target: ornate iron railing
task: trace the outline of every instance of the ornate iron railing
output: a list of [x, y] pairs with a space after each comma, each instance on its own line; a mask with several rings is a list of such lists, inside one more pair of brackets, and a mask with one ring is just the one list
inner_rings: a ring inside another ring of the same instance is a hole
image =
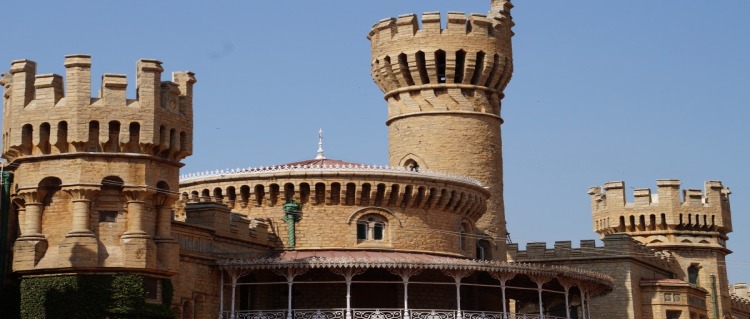
[[293, 311], [293, 318], [296, 319], [345, 319], [345, 310], [336, 309], [330, 310], [332, 309], [316, 310], [298, 309]]
[[402, 319], [402, 309], [352, 309], [352, 318], [355, 319]]
[[[270, 311], [244, 311], [235, 313], [235, 319], [285, 319], [286, 311], [282, 310], [278, 310], [274, 311], [272, 310]], [[229, 313], [228, 311], [226, 315], [225, 313], [225, 318], [229, 318]]]
[[[405, 318], [414, 319], [566, 319], [563, 317], [534, 314], [516, 314], [496, 312], [462, 311], [460, 317], [457, 316], [458, 312], [454, 310], [422, 309], [410, 309], [408, 317], [404, 315], [404, 309], [365, 309], [357, 308], [351, 310], [351, 317], [348, 317], [346, 309], [299, 309], [293, 310], [291, 318], [298, 319], [407, 319]], [[243, 310], [241, 311], [235, 311], [235, 315], [233, 319], [284, 319], [288, 318], [286, 310], [267, 310], [253, 311]], [[231, 319], [231, 311], [225, 311], [222, 317], [224, 319]]]

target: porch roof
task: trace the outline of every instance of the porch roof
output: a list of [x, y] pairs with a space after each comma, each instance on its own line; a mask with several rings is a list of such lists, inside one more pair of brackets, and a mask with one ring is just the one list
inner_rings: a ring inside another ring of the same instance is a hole
[[418, 253], [413, 253], [382, 251], [349, 251], [327, 250], [299, 251], [274, 251], [258, 257], [244, 258], [220, 258], [217, 263], [221, 269], [230, 270], [275, 270], [295, 268], [300, 269], [343, 269], [348, 268], [371, 269], [403, 269], [476, 272], [480, 271], [503, 276], [512, 275], [539, 276], [576, 281], [576, 286], [585, 285], [601, 294], [611, 291], [614, 285], [614, 279], [607, 275], [591, 271], [564, 266], [464, 259]]

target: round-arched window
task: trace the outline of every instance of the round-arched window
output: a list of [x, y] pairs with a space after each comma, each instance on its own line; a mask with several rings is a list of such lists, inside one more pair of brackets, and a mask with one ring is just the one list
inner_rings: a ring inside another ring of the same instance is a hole
[[377, 215], [370, 214], [362, 217], [357, 221], [357, 231], [356, 235], [358, 241], [382, 241], [386, 239], [386, 230], [387, 220], [381, 216]]

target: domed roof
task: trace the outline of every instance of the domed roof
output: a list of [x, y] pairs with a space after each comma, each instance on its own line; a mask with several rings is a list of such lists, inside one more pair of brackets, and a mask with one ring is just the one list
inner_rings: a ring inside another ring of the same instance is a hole
[[279, 165], [275, 165], [281, 167], [288, 166], [292, 167], [293, 166], [315, 166], [324, 167], [347, 166], [365, 166], [365, 164], [350, 162], [341, 160], [325, 158], [315, 158], [313, 159], [305, 160], [296, 162]]

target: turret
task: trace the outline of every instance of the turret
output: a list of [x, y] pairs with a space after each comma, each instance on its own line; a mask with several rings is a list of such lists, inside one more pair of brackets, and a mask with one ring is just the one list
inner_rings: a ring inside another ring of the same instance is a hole
[[[491, 191], [487, 212], [477, 225], [484, 234], [494, 238], [496, 253], [492, 256], [505, 256], [506, 231], [503, 200], [501, 122], [500, 112], [504, 89], [510, 81], [513, 70], [511, 41], [513, 24], [510, 14], [510, 2], [494, 0], [489, 15], [450, 12], [445, 18], [436, 12], [423, 13], [420, 24], [417, 15], [411, 14], [382, 20], [374, 26], [369, 34], [372, 50], [372, 77], [384, 93], [388, 105], [389, 159], [391, 166], [442, 171], [463, 175], [479, 181]], [[446, 28], [442, 28], [441, 19], [445, 19]]]
[[[635, 189], [633, 194], [634, 202], [626, 202], [625, 182], [610, 182], [601, 187], [592, 187], [589, 191], [592, 202], [594, 230], [601, 235], [613, 233], [627, 233], [635, 237], [650, 238], [664, 242], [664, 240], [653, 237], [668, 234], [682, 234], [694, 238], [699, 235], [707, 238], [696, 239], [696, 243], [707, 241], [717, 245], [725, 246], [726, 235], [732, 231], [729, 197], [730, 191], [718, 181], [706, 181], [704, 190], [692, 189], [680, 190], [680, 180], [657, 180], [658, 193], [654, 193], [649, 189], [641, 188]], [[650, 241], [643, 239], [647, 245]]]
[[680, 279], [693, 285], [712, 289], [707, 297], [708, 313], [726, 313], [731, 305], [731, 298], [728, 287], [725, 256], [732, 252], [726, 248], [727, 234], [732, 231], [731, 213], [729, 201], [730, 190], [718, 181], [706, 181], [704, 190], [692, 189], [680, 189], [680, 180], [657, 180], [657, 192], [653, 193], [650, 189], [642, 188], [635, 189], [633, 194], [634, 202], [626, 202], [625, 182], [610, 182], [601, 187], [593, 187], [589, 189], [593, 214], [594, 230], [602, 236], [609, 234], [627, 234], [650, 248], [669, 252], [681, 266], [675, 275]]
[[191, 72], [175, 72], [171, 81], [161, 82], [162, 62], [155, 60], [142, 60], [137, 63], [137, 99], [126, 99], [127, 75], [113, 74], [103, 74], [101, 81], [101, 88], [98, 98], [91, 98], [91, 57], [87, 55], [70, 55], [65, 58], [66, 82], [57, 74], [36, 74], [36, 63], [28, 60], [17, 60], [12, 62], [9, 74], [2, 77], [4, 89], [4, 129], [3, 158], [12, 161], [20, 157], [84, 152], [133, 153], [152, 155], [176, 162], [192, 153], [192, 85], [197, 81]]
[[180, 160], [192, 153], [192, 87], [196, 80], [192, 72], [174, 72], [171, 81], [161, 82], [162, 62], [155, 60], [140, 60], [137, 64], [137, 99], [126, 98], [127, 76], [120, 74], [103, 74], [98, 97], [91, 97], [91, 56], [78, 54], [65, 57], [66, 76], [36, 73], [36, 63], [28, 60], [13, 61], [9, 72], [0, 78], [3, 89], [3, 157], [9, 161], [4, 170], [14, 173], [13, 210], [18, 216], [20, 235], [14, 245], [13, 270], [31, 275], [57, 268], [72, 268], [99, 271], [105, 268], [128, 269], [165, 274], [175, 271], [178, 262], [176, 243], [171, 237], [171, 207], [177, 196]]

